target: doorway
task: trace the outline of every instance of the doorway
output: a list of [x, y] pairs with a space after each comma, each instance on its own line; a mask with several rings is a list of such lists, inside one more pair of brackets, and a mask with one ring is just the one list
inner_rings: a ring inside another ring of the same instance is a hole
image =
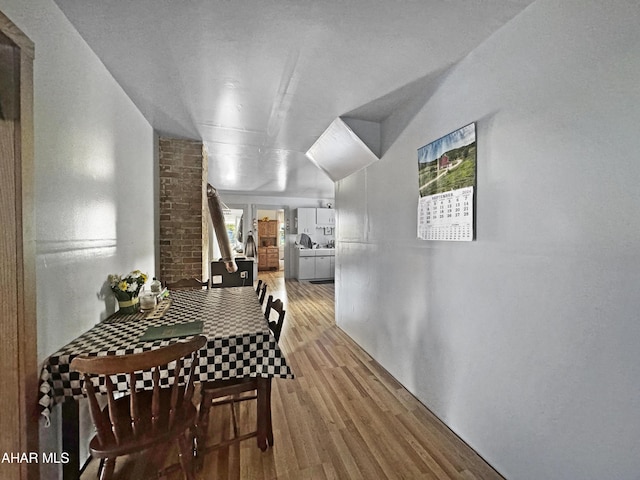
[[284, 208], [260, 207], [256, 211], [256, 223], [258, 254], [258, 270], [285, 271], [285, 250], [286, 242], [285, 213]]
[[245, 241], [243, 233], [244, 213], [243, 209], [233, 208], [224, 208], [223, 213], [225, 226], [231, 247], [236, 255], [244, 254], [244, 241]]

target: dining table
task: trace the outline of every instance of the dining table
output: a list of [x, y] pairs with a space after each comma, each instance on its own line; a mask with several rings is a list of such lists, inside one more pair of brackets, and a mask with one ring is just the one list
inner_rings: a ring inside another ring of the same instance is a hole
[[[51, 412], [55, 405], [62, 404], [62, 447], [69, 460], [63, 464], [63, 478], [77, 478], [80, 469], [79, 448], [79, 401], [85, 397], [79, 372], [70, 369], [70, 362], [78, 355], [96, 356], [132, 354], [150, 350], [176, 342], [189, 337], [189, 328], [201, 325], [199, 332], [207, 338], [207, 343], [200, 353], [194, 381], [201, 382], [248, 377], [264, 378], [270, 387], [264, 390], [270, 395], [271, 378], [293, 379], [294, 375], [269, 327], [254, 289], [250, 286], [199, 290], [171, 290], [152, 311], [129, 314], [116, 313], [103, 320], [47, 358], [41, 370], [39, 403], [41, 414], [49, 426]], [[143, 372], [136, 380], [136, 389], [151, 388], [150, 375]], [[116, 389], [125, 393], [128, 389], [126, 375], [117, 377]], [[258, 400], [258, 416], [271, 414], [265, 410], [271, 401]], [[150, 331], [159, 330], [171, 332], [152, 340], [147, 340]], [[264, 433], [258, 432], [258, 446], [266, 448]], [[168, 369], [166, 375], [174, 375]]]

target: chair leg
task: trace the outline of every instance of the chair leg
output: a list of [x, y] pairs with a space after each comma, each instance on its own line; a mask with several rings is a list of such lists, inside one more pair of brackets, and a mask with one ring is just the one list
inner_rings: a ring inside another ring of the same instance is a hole
[[272, 426], [271, 398], [271, 378], [269, 378], [266, 387], [265, 392], [267, 404], [267, 411], [266, 409], [267, 417], [267, 441], [269, 446], [274, 446], [274, 440]]
[[99, 464], [97, 474], [97, 478], [100, 479], [101, 473], [103, 469], [105, 460], [104, 458], [101, 458]]
[[182, 435], [177, 438], [178, 443], [180, 463], [184, 474], [187, 480], [194, 480], [192, 457], [192, 453], [191, 442], [188, 441], [186, 433]]
[[238, 437], [238, 425], [236, 412], [236, 408], [235, 395], [234, 395], [231, 400], [230, 404], [232, 420], [233, 435], [233, 439]]
[[192, 462], [194, 471], [198, 471], [202, 467], [204, 452], [204, 448], [199, 442], [199, 437], [196, 424], [189, 430], [188, 442], [192, 452]]
[[199, 470], [202, 466], [203, 458], [207, 443], [208, 430], [209, 426], [209, 413], [211, 406], [211, 400], [205, 393], [203, 388], [201, 395], [201, 400], [198, 414], [197, 425], [195, 431], [195, 440], [196, 446], [195, 446], [197, 453], [195, 463], [196, 470]]
[[100, 476], [100, 480], [111, 480], [115, 468], [116, 458], [106, 458], [102, 464]]

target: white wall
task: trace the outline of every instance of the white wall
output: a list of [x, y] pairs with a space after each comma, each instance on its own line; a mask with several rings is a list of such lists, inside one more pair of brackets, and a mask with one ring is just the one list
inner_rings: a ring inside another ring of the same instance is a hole
[[[154, 153], [152, 128], [51, 0], [0, 0], [0, 8], [35, 44], [34, 83], [35, 173], [36, 181], [38, 354], [40, 362], [115, 310], [115, 305], [105, 283], [108, 273], [125, 273], [137, 267], [153, 276], [154, 258], [154, 214], [153, 197]], [[41, 428], [41, 450], [62, 453], [59, 435], [59, 406], [53, 411], [51, 428]], [[54, 478], [56, 465], [43, 466], [42, 478]], [[88, 437], [80, 442], [83, 449], [88, 443]]]
[[[338, 210], [336, 291], [338, 324], [491, 464], [510, 480], [637, 479], [640, 471], [640, 320], [640, 247], [638, 128], [640, 121], [640, 7], [636, 1], [538, 0], [461, 62], [442, 83], [379, 162], [337, 183], [336, 190]], [[477, 241], [471, 243], [416, 241], [417, 148], [473, 121], [477, 122], [478, 179], [477, 196]], [[390, 132], [406, 119], [400, 111], [382, 127]]]

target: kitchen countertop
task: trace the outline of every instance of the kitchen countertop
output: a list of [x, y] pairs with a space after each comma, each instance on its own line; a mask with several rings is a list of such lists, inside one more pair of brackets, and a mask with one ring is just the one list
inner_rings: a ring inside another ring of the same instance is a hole
[[297, 247], [299, 256], [335, 256], [335, 248], [319, 248], [309, 249]]

